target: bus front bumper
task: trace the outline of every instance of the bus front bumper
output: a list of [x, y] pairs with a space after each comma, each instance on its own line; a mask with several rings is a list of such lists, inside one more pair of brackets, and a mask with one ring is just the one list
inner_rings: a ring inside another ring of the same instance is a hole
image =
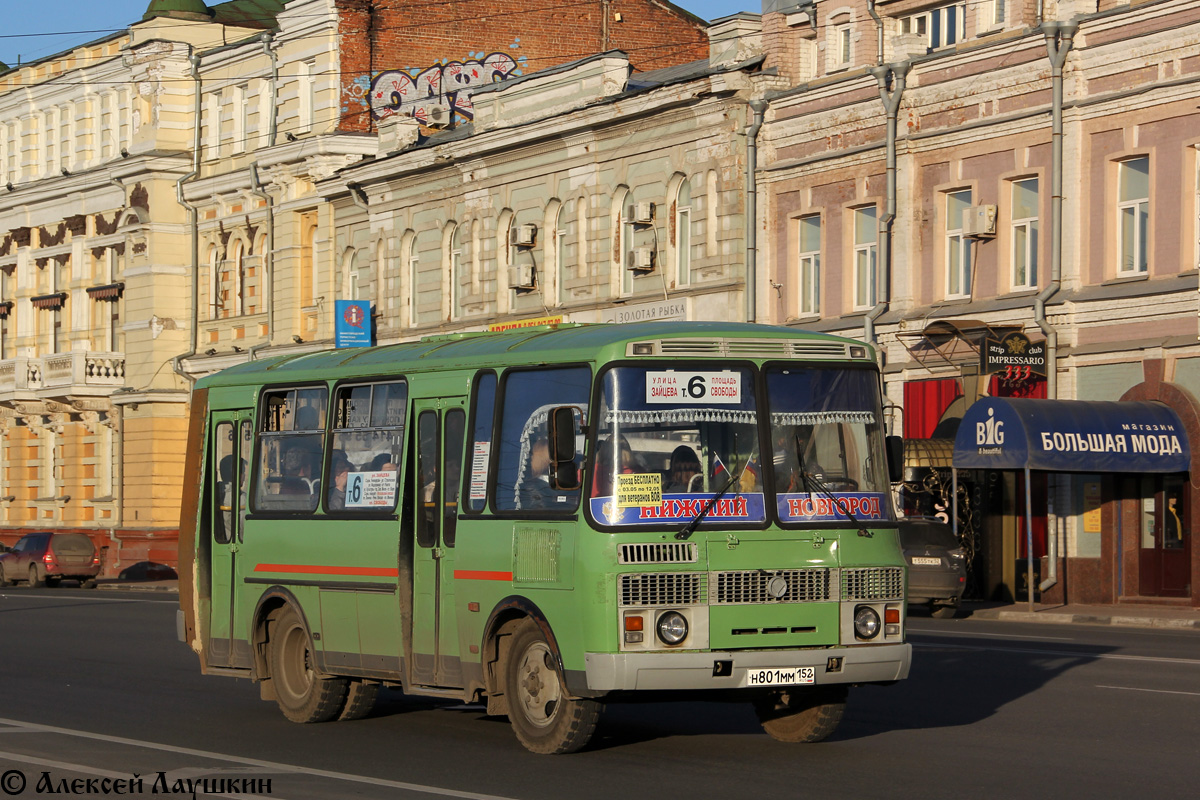
[[585, 659], [587, 688], [594, 692], [631, 690], [757, 689], [754, 678], [760, 678], [765, 670], [794, 671], [800, 674], [802, 668], [813, 667], [811, 678], [791, 684], [803, 683], [824, 684], [890, 682], [908, 677], [911, 658], [911, 644], [865, 645], [838, 648], [772, 651], [615, 653], [587, 653]]

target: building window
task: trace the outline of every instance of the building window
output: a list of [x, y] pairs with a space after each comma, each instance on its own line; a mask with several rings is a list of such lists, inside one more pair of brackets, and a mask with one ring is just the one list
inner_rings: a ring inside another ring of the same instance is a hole
[[316, 103], [316, 62], [306, 61], [300, 63], [299, 86], [299, 117], [298, 128], [302, 131], [311, 131], [315, 125]]
[[820, 311], [819, 297], [820, 293], [820, 253], [821, 221], [819, 213], [799, 218], [798, 223], [798, 256], [799, 288], [798, 307], [800, 315], [817, 315]]
[[1006, 4], [1007, 0], [992, 0], [989, 4], [984, 7], [984, 18], [985, 25], [980, 27], [997, 27], [1003, 25], [1006, 20]]
[[830, 24], [827, 44], [827, 72], [848, 68], [851, 64], [852, 48], [852, 21], [847, 17]]
[[247, 142], [249, 107], [247, 93], [247, 86], [235, 86], [232, 91], [232, 104], [233, 132], [232, 149], [235, 154], [245, 152], [247, 148]]
[[1120, 253], [1119, 274], [1145, 274], [1148, 268], [1149, 163], [1148, 155], [1119, 162], [1118, 228], [1120, 240]]
[[460, 318], [463, 313], [463, 303], [464, 285], [469, 278], [466, 272], [466, 266], [469, 262], [470, 253], [469, 246], [470, 225], [454, 226], [449, 237], [450, 282], [451, 308], [452, 318]]
[[407, 258], [404, 266], [408, 274], [408, 290], [407, 298], [409, 323], [410, 327], [415, 327], [418, 323], [419, 306], [418, 301], [419, 273], [419, 253], [415, 235], [408, 239]]
[[901, 19], [901, 34], [916, 33], [924, 37], [927, 49], [931, 51], [936, 49], [953, 45], [965, 38], [966, 3], [955, 3], [909, 16]]
[[873, 206], [854, 210], [855, 305], [857, 309], [870, 308], [876, 304], [877, 268], [877, 209]]
[[675, 201], [675, 212], [674, 227], [675, 231], [676, 278], [678, 287], [690, 284], [691, 254], [691, 197], [690, 180], [684, 177], [679, 186]]
[[71, 106], [66, 106], [60, 110], [60, 121], [58, 133], [59, 139], [59, 168], [70, 171], [74, 166], [74, 145], [77, 140], [74, 129], [74, 118]]
[[971, 248], [970, 241], [963, 233], [963, 215], [971, 206], [971, 190], [963, 190], [946, 193], [946, 243], [947, 297], [968, 297], [971, 291]]
[[1033, 288], [1037, 286], [1038, 253], [1039, 239], [1038, 233], [1039, 183], [1037, 177], [1012, 182], [1012, 236], [1011, 240], [1012, 252], [1012, 288], [1017, 289]]

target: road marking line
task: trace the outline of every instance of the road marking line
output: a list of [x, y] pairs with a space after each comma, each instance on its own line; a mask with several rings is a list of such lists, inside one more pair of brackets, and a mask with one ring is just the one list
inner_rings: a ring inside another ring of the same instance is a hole
[[[25, 754], [4, 752], [0, 750], [0, 759], [7, 759], [23, 765], [28, 764], [78, 773], [88, 777], [98, 777], [111, 778], [117, 780], [133, 780], [134, 772], [117, 772], [80, 764], [76, 764], [34, 757]], [[241, 794], [206, 794], [206, 796], [231, 798], [233, 800], [261, 800], [260, 796]], [[145, 784], [145, 775], [139, 775]], [[154, 780], [148, 781], [153, 786]], [[276, 795], [271, 795], [274, 800]], [[157, 777], [157, 771], [153, 775]]]
[[986, 647], [952, 644], [928, 644], [913, 642], [912, 646], [917, 648], [969, 650], [983, 652], [991, 652], [1058, 656], [1088, 659], [1099, 659], [1140, 661], [1173, 664], [1200, 666], [1200, 659], [1189, 659], [1111, 654], [1100, 654], [1079, 652], [1017, 648]]
[[41, 600], [67, 600], [116, 603], [144, 603], [177, 604], [178, 600], [174, 598], [165, 598], [161, 600], [120, 598], [98, 597], [94, 595], [87, 596], [55, 595], [51, 594], [35, 595], [22, 592], [18, 594], [12, 594], [0, 593], [0, 598], [18, 600], [16, 599]]
[[1144, 692], [1194, 696], [1200, 697], [1200, 692], [1194, 692], [1167, 690], [1160, 690], [1136, 687], [1127, 687], [1103, 685], [1097, 685], [1097, 688]]
[[937, 636], [958, 637], [994, 638], [1009, 639], [1032, 640], [1067, 641], [1076, 641], [1075, 637], [1059, 637], [1028, 635], [1011, 635], [982, 633], [959, 631], [943, 631], [931, 628], [914, 628], [910, 625], [908, 629], [912, 632]]
[[455, 790], [425, 785], [390, 780], [249, 758], [184, 747], [51, 726], [0, 717], [0, 724], [7, 724], [32, 730], [186, 755], [258, 767], [349, 782], [373, 785], [420, 793], [476, 800], [515, 800], [501, 796]]

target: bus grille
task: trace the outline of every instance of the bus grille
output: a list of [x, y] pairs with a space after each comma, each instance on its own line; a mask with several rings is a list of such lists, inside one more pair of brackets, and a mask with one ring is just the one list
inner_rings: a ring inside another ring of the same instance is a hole
[[903, 598], [903, 569], [896, 567], [878, 568], [842, 569], [842, 599], [846, 601], [859, 601], [893, 599]]
[[656, 354], [674, 356], [707, 356], [775, 359], [848, 358], [848, 344], [814, 340], [741, 339], [665, 339], [656, 342]]
[[[823, 568], [770, 571], [735, 571], [714, 573], [717, 586], [716, 604], [749, 604], [815, 602], [830, 600], [830, 570]], [[786, 584], [780, 584], [777, 578], [782, 579]]]
[[675, 606], [698, 605], [706, 602], [707, 575], [700, 573], [651, 573], [649, 574], [626, 574], [621, 576], [620, 591], [620, 605], [625, 606], [655, 606], [670, 605]]
[[678, 563], [693, 563], [697, 561], [697, 549], [695, 543], [679, 542], [670, 543], [651, 543], [621, 544], [619, 551], [619, 564], [655, 564]]

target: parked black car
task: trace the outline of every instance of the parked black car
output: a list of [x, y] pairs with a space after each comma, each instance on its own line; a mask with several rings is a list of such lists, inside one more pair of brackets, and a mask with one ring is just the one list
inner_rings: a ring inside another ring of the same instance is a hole
[[921, 517], [901, 518], [899, 527], [901, 546], [908, 565], [908, 585], [907, 600], [910, 605], [927, 605], [934, 617], [951, 618], [957, 614], [966, 578], [966, 553], [954, 535], [951, 526], [935, 518]]
[[76, 533], [57, 533], [47, 531], [27, 534], [17, 541], [9, 552], [0, 553], [0, 587], [12, 582], [27, 581], [30, 586], [56, 586], [63, 578], [76, 579], [86, 585], [92, 585], [101, 568], [100, 559], [92, 542], [87, 535]]

